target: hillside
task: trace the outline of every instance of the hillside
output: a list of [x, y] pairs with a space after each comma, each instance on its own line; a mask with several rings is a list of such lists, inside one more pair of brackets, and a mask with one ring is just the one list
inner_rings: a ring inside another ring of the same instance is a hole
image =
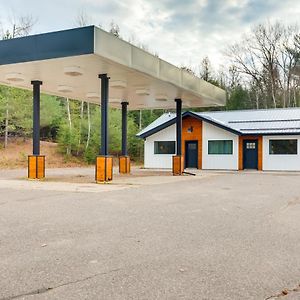
[[[32, 141], [33, 140], [29, 139], [25, 141], [20, 138], [16, 139], [9, 139], [8, 148], [4, 149], [1, 142], [0, 149], [0, 169], [4, 169], [27, 168], [27, 156], [32, 153]], [[81, 160], [73, 157], [68, 159], [62, 154], [58, 152], [58, 145], [55, 143], [41, 141], [41, 154], [46, 156], [46, 167], [49, 168], [68, 167], [72, 167], [87, 166], [87, 164]]]

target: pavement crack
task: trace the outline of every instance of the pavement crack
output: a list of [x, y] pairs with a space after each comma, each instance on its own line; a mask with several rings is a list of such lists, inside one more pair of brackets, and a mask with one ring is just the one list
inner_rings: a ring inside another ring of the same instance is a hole
[[111, 273], [117, 272], [121, 270], [121, 268], [117, 268], [119, 269], [115, 269], [105, 272], [96, 273], [92, 275], [76, 280], [67, 282], [51, 287], [45, 287], [28, 292], [12, 296], [1, 298], [0, 299], [1, 300], [11, 300], [18, 299], [23, 297], [30, 296], [47, 293], [47, 292], [63, 287], [70, 285], [76, 284], [82, 282], [92, 279], [99, 276], [107, 275]]
[[51, 290], [53, 288], [41, 288], [36, 290], [35, 290], [25, 293], [20, 294], [18, 295], [7, 297], [1, 298], [0, 300], [11, 300], [16, 299], [27, 296], [31, 296], [45, 293]]
[[299, 292], [300, 294], [300, 284], [298, 284], [295, 288], [291, 289], [286, 289], [288, 288], [283, 289], [279, 294], [273, 295], [266, 298], [264, 299], [267, 300], [274, 300], [283, 298], [294, 293], [298, 293]]

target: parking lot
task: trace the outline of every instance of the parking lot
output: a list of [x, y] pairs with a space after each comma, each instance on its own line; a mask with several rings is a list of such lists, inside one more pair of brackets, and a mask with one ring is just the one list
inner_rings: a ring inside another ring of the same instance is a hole
[[153, 173], [145, 171], [134, 176], [116, 177], [114, 183], [99, 185], [93, 184], [93, 169], [67, 171], [50, 171], [48, 179], [43, 182], [28, 181], [22, 178], [23, 171], [0, 172], [0, 300], [9, 299], [202, 299], [300, 299], [300, 173], [224, 172], [197, 172], [197, 176], [172, 177], [166, 172]]

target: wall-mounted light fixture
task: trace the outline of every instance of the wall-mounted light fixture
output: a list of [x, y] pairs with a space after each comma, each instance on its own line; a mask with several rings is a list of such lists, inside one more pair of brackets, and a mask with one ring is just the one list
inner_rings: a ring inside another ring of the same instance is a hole
[[193, 126], [190, 126], [187, 130], [188, 133], [192, 133], [193, 131]]

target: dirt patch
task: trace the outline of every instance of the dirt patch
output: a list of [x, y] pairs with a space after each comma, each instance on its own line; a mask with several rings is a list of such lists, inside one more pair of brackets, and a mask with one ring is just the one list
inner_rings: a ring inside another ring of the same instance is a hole
[[[32, 154], [32, 139], [25, 140], [21, 138], [10, 138], [8, 146], [5, 150], [3, 147], [3, 144], [0, 144], [0, 169], [14, 169], [27, 168], [28, 160], [28, 155]], [[93, 166], [88, 164], [81, 158], [72, 157], [68, 157], [63, 154], [59, 151], [58, 144], [51, 142], [41, 141], [40, 145], [41, 149], [41, 155], [46, 155], [46, 169], [53, 168], [86, 167]], [[131, 161], [131, 166], [141, 167], [141, 163], [133, 161]], [[118, 167], [118, 157], [113, 157], [113, 165]]]
[[[8, 169], [27, 168], [27, 163], [28, 155], [32, 154], [32, 140], [25, 140], [17, 138], [19, 139], [10, 140], [7, 149], [0, 148], [0, 169]], [[72, 157], [68, 158], [66, 157], [58, 151], [58, 144], [56, 143], [41, 141], [41, 154], [46, 156], [46, 168], [74, 167], [88, 166], [85, 162], [80, 159]]]

